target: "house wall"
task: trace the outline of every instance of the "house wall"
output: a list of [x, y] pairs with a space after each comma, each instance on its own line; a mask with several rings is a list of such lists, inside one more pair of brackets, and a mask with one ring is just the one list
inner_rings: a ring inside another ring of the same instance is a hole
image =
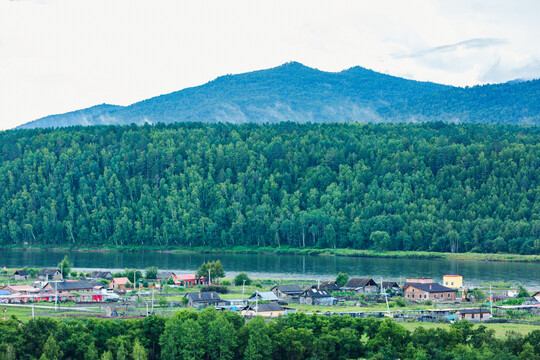
[[457, 289], [462, 287], [463, 285], [463, 279], [462, 277], [444, 276], [443, 277], [443, 284], [444, 286]]
[[241, 312], [242, 316], [254, 316], [273, 317], [277, 317], [285, 314], [283, 310], [279, 311], [270, 311], [260, 312], [260, 311], [256, 313], [254, 310], [244, 310]]
[[476, 321], [479, 322], [487, 321], [491, 318], [491, 314], [487, 313], [481, 313], [483, 314], [478, 313], [476, 314], [460, 314], [460, 320]]
[[404, 297], [410, 300], [415, 301], [422, 301], [430, 299], [433, 300], [455, 300], [455, 292], [451, 292], [431, 293], [410, 287], [404, 292]]
[[18, 275], [14, 275], [14, 279], [17, 281], [29, 280], [28, 279], [29, 276], [28, 275], [24, 276]]

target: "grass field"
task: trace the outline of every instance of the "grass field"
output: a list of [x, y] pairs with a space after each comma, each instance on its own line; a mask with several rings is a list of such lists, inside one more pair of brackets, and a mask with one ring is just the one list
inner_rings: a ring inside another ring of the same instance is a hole
[[[308, 248], [297, 248], [285, 246], [276, 248], [272, 247], [251, 247], [247, 246], [224, 248], [204, 248], [198, 247], [190, 248], [180, 247], [136, 246], [101, 246], [98, 248], [52, 248], [36, 246], [31, 247], [24, 250], [40, 249], [64, 251], [68, 250], [75, 251], [95, 251], [104, 252], [123, 251], [134, 252], [138, 251], [151, 252], [219, 253], [258, 254], [287, 254], [310, 255], [329, 255], [355, 257], [409, 258], [467, 260], [494, 261], [540, 262], [540, 255], [501, 254], [479, 253], [449, 253], [418, 251], [384, 251], [349, 249], [330, 249]], [[18, 247], [8, 247], [6, 248], [21, 249]]]
[[[495, 336], [499, 338], [506, 337], [508, 332], [513, 331], [520, 334], [525, 335], [535, 330], [540, 330], [540, 326], [538, 325], [507, 324], [481, 324], [486, 326], [487, 328], [495, 331]], [[419, 327], [423, 327], [426, 329], [431, 329], [442, 328], [447, 329], [451, 324], [439, 323], [411, 322], [400, 322], [399, 324], [403, 326], [408, 330], [413, 331]], [[479, 326], [476, 323], [475, 326]]]

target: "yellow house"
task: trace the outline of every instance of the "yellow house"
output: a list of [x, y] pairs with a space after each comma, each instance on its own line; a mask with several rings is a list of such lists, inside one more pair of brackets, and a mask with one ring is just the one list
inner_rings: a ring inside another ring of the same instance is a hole
[[463, 276], [459, 275], [444, 275], [443, 278], [443, 284], [444, 286], [456, 289], [461, 288], [463, 285]]

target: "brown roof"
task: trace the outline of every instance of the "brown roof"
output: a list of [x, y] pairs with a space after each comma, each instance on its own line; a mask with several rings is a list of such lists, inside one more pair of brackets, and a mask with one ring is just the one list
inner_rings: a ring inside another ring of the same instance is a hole
[[371, 278], [351, 278], [347, 284], [346, 283], [345, 288], [362, 288], [366, 286], [378, 286], [376, 282]]

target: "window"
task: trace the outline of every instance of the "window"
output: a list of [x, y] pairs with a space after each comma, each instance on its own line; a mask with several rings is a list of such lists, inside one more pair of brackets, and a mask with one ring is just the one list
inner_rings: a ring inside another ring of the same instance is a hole
[[451, 285], [454, 285], [454, 282], [452, 282]]
[[474, 317], [474, 314], [471, 314], [471, 319], [474, 319], [475, 315]]

